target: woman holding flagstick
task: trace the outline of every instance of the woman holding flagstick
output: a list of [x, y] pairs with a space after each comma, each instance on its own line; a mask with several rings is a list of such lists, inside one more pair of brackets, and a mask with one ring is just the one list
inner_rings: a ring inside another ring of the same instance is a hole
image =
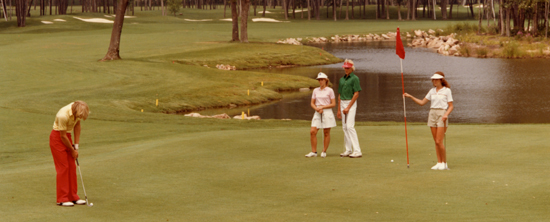
[[309, 157], [317, 157], [317, 133], [319, 129], [323, 129], [324, 137], [324, 148], [321, 157], [326, 157], [326, 152], [328, 148], [330, 141], [330, 129], [336, 126], [336, 123], [332, 109], [332, 108], [336, 106], [334, 90], [328, 86], [329, 84], [329, 80], [327, 75], [321, 72], [320, 72], [316, 79], [319, 81], [320, 87], [314, 89], [312, 95], [311, 106], [315, 111], [311, 126], [310, 132], [311, 146], [312, 151], [304, 156]]
[[432, 134], [435, 144], [438, 163], [430, 169], [437, 170], [448, 170], [446, 158], [446, 152], [444, 144], [443, 145], [444, 136], [448, 126], [448, 117], [454, 108], [452, 94], [449, 83], [445, 79], [444, 73], [437, 71], [431, 78], [434, 87], [430, 90], [423, 100], [418, 99], [408, 93], [404, 93], [403, 97], [411, 98], [416, 103], [422, 106], [431, 100], [431, 103], [428, 121], [428, 125], [431, 129]]

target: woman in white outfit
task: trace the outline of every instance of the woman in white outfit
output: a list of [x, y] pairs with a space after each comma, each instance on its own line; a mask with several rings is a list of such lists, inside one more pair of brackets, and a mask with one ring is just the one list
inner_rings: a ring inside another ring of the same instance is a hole
[[422, 106], [431, 100], [431, 103], [428, 121], [428, 125], [431, 129], [432, 134], [435, 144], [438, 163], [430, 169], [437, 170], [448, 170], [445, 147], [443, 142], [445, 133], [448, 126], [448, 116], [454, 109], [452, 95], [449, 83], [445, 80], [443, 72], [437, 72], [431, 77], [434, 88], [431, 89], [423, 100], [420, 100], [407, 93], [404, 94], [404, 96], [412, 99], [416, 103]]
[[334, 90], [328, 86], [329, 84], [329, 80], [327, 75], [321, 72], [316, 76], [319, 81], [320, 87], [314, 89], [313, 92], [311, 102], [311, 106], [315, 111], [312, 121], [310, 132], [311, 141], [311, 145], [312, 151], [304, 156], [309, 157], [317, 157], [317, 133], [319, 129], [323, 129], [324, 137], [324, 148], [321, 154], [321, 157], [326, 157], [326, 152], [328, 148], [330, 141], [330, 129], [336, 126], [336, 123], [332, 109], [332, 108], [336, 106]]

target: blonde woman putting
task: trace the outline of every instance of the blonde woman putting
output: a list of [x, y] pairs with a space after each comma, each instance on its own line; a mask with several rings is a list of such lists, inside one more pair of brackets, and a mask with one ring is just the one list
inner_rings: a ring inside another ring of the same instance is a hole
[[317, 157], [317, 133], [319, 129], [323, 129], [324, 139], [324, 147], [320, 157], [326, 158], [326, 154], [330, 141], [330, 132], [331, 128], [336, 126], [336, 123], [332, 109], [332, 108], [336, 106], [334, 90], [328, 86], [329, 84], [329, 80], [327, 75], [321, 72], [320, 72], [316, 79], [319, 81], [320, 87], [314, 89], [313, 92], [311, 102], [311, 106], [315, 111], [312, 121], [310, 132], [311, 143], [311, 147], [312, 151], [305, 156], [307, 157]]
[[445, 80], [445, 76], [443, 72], [436, 72], [431, 78], [434, 88], [431, 89], [423, 100], [420, 100], [405, 92], [404, 96], [412, 99], [416, 103], [422, 106], [431, 101], [429, 116], [427, 125], [431, 128], [431, 132], [434, 139], [438, 163], [430, 169], [437, 170], [449, 170], [446, 159], [446, 150], [443, 142], [445, 133], [448, 126], [448, 117], [454, 108], [452, 95], [449, 83]]
[[[57, 198], [57, 204], [66, 207], [71, 207], [75, 204], [82, 205], [86, 204], [86, 201], [80, 199], [77, 193], [77, 180], [75, 159], [77, 159], [79, 155], [78, 153], [81, 129], [80, 121], [87, 119], [89, 112], [88, 105], [82, 101], [76, 101], [61, 108], [56, 115], [52, 130], [49, 139], [50, 146], [57, 174], [56, 180]], [[71, 137], [71, 133], [74, 129], [74, 145]]]

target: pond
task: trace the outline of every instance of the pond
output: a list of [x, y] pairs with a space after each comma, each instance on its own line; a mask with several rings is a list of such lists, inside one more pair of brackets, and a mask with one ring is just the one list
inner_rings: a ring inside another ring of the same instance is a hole
[[[430, 76], [437, 71], [444, 72], [453, 92], [455, 109], [450, 116], [450, 121], [457, 123], [550, 123], [550, 61], [543, 59], [485, 59], [442, 56], [428, 49], [406, 48], [406, 57], [403, 63], [404, 69], [405, 91], [418, 98], [423, 98], [432, 86]], [[356, 121], [403, 121], [403, 110], [400, 63], [395, 51], [395, 42], [369, 42], [365, 43], [339, 43], [313, 45], [321, 48], [342, 59], [349, 58], [355, 62], [356, 69], [355, 73], [360, 79], [362, 89], [358, 101]], [[314, 111], [310, 106], [311, 92], [285, 93], [282, 100], [273, 103], [222, 111], [234, 116], [250, 109], [250, 115], [258, 115], [263, 119], [294, 119], [311, 120]], [[306, 76], [314, 79], [320, 70], [328, 75], [336, 93], [338, 89], [338, 81], [344, 74], [341, 63], [328, 65], [277, 69], [267, 69], [262, 71]], [[407, 120], [413, 122], [426, 122], [430, 104], [422, 107], [407, 99]], [[212, 110], [211, 112], [221, 112], [221, 110]]]

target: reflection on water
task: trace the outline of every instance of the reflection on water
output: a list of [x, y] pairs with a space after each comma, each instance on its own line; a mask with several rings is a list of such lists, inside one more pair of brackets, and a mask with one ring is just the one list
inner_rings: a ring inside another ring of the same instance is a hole
[[[550, 61], [542, 59], [486, 59], [451, 57], [441, 56], [426, 49], [418, 49], [406, 48], [406, 58], [403, 62], [404, 69], [405, 91], [418, 98], [423, 98], [432, 86], [429, 78], [436, 71], [444, 72], [453, 92], [455, 109], [450, 117], [450, 122], [473, 123], [550, 123]], [[355, 74], [360, 78], [362, 89], [358, 101], [358, 106], [356, 120], [361, 121], [403, 121], [403, 107], [399, 58], [395, 54], [394, 42], [373, 42], [371, 43], [354, 43], [318, 45], [339, 58], [348, 58], [354, 60], [356, 68]], [[314, 112], [310, 106], [311, 92], [299, 94], [285, 95], [283, 100], [250, 108], [251, 115], [259, 115], [264, 119], [268, 118], [282, 119], [284, 118], [310, 120]], [[336, 93], [338, 89], [338, 81], [344, 74], [340, 63], [331, 65], [265, 70], [267, 72], [276, 72], [306, 76], [314, 78], [320, 70], [328, 75]], [[407, 99], [407, 120], [417, 122], [426, 122], [430, 104], [422, 107]], [[231, 115], [247, 110], [237, 107]]]

